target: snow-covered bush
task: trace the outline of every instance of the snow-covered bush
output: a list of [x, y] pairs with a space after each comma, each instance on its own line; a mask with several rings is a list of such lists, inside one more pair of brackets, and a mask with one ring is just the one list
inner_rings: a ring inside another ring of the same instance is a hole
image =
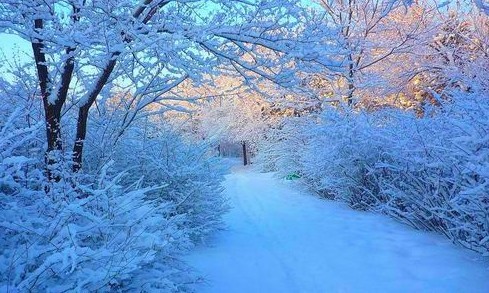
[[30, 126], [24, 126], [18, 121], [26, 112], [21, 108], [17, 108], [8, 115], [4, 116], [0, 123], [0, 192], [4, 193], [17, 194], [24, 188], [29, 188], [44, 176], [38, 169], [40, 166], [39, 157], [32, 157], [32, 154], [39, 153], [39, 141], [36, 139], [41, 131], [42, 124], [37, 124]]
[[142, 187], [164, 184], [164, 187], [149, 193], [150, 198], [159, 201], [167, 201], [174, 204], [171, 214], [184, 215], [185, 220], [181, 224], [183, 229], [189, 231], [193, 241], [200, 240], [208, 234], [220, 228], [222, 224], [221, 216], [227, 209], [226, 199], [223, 197], [221, 184], [225, 170], [220, 167], [219, 159], [211, 156], [213, 146], [203, 141], [184, 141], [179, 133], [173, 130], [167, 121], [154, 117], [145, 117], [144, 112], [140, 114], [141, 119], [137, 119], [121, 133], [120, 119], [114, 117], [118, 110], [108, 108], [105, 114], [92, 117], [94, 124], [100, 127], [94, 127], [87, 142], [88, 152], [95, 155], [87, 161], [87, 169], [96, 170], [111, 160], [115, 160], [114, 169], [118, 171], [126, 171], [128, 175], [123, 182], [133, 182], [143, 176]]
[[[164, 289], [170, 291], [179, 291], [188, 280], [182, 280], [187, 274], [179, 273], [184, 267], [174, 258], [191, 244], [189, 229], [181, 229], [184, 216], [172, 214], [175, 204], [170, 201], [159, 201], [148, 198], [148, 193], [165, 187], [163, 182], [158, 186], [142, 188], [140, 179], [124, 187], [120, 183], [124, 173], [109, 177], [107, 170], [110, 166], [102, 169], [95, 181], [88, 176], [72, 176], [69, 181], [67, 173], [60, 182], [51, 185], [48, 194], [44, 189], [45, 183], [39, 151], [28, 147], [36, 144], [41, 127], [18, 127], [19, 111], [15, 111], [8, 121], [2, 121], [0, 143], [1, 151], [0, 180], [0, 244], [2, 248], [0, 255], [0, 291], [46, 291], [57, 292], [69, 290], [88, 291], [116, 289], [133, 290]], [[36, 155], [29, 156], [30, 151]]]
[[2, 115], [0, 125], [0, 248], [0, 291], [46, 291], [51, 292], [74, 291], [153, 291], [176, 292], [184, 291], [198, 279], [178, 257], [209, 233], [221, 226], [221, 216], [226, 209], [225, 201], [221, 193], [222, 172], [208, 155], [206, 146], [188, 143], [180, 140], [178, 134], [167, 129], [156, 130], [155, 124], [148, 123], [146, 127], [153, 127], [151, 134], [140, 131], [139, 125], [128, 129], [122, 138], [113, 144], [105, 137], [103, 141], [96, 134], [106, 131], [109, 125], [117, 125], [118, 120], [103, 125], [93, 124], [89, 139], [92, 145], [104, 145], [109, 156], [102, 156], [96, 152], [87, 152], [86, 172], [72, 174], [70, 166], [70, 154], [58, 154], [67, 158], [56, 165], [60, 180], [47, 185], [44, 173], [44, 147], [42, 143], [43, 123], [28, 126], [24, 118], [28, 110], [11, 111], [12, 105], [2, 105], [10, 115]]
[[[145, 187], [164, 182], [165, 186], [150, 195], [156, 200], [170, 201], [174, 204], [172, 214], [185, 215], [182, 229], [188, 229], [193, 240], [199, 240], [209, 233], [221, 228], [221, 215], [227, 210], [226, 199], [221, 195], [222, 189], [220, 185], [223, 179], [224, 170], [219, 167], [219, 159], [205, 155], [210, 146], [200, 143], [183, 142], [177, 134], [168, 129], [155, 131], [154, 136], [145, 139], [135, 131], [130, 133], [131, 139], [123, 139], [113, 155], [119, 163], [119, 168], [128, 169], [131, 177], [144, 176]], [[129, 160], [122, 158], [125, 154], [133, 153]]]
[[2, 290], [39, 291], [59, 292], [64, 291], [105, 291], [113, 289], [134, 290], [159, 290], [178, 291], [184, 282], [178, 283], [178, 279], [186, 274], [180, 274], [176, 279], [181, 264], [173, 260], [186, 246], [190, 245], [186, 231], [178, 228], [178, 222], [182, 221], [181, 217], [170, 215], [171, 203], [148, 200], [145, 195], [152, 188], [141, 188], [138, 181], [129, 187], [125, 188], [118, 184], [119, 177], [108, 178], [102, 173], [95, 185], [88, 186], [78, 185], [75, 190], [65, 186], [51, 189], [51, 196], [47, 196], [43, 191], [33, 192], [23, 191], [15, 195], [0, 193], [3, 212], [0, 217], [2, 252], [0, 260]]
[[304, 150], [303, 171], [305, 179], [311, 187], [326, 197], [340, 199], [347, 202], [353, 207], [359, 209], [366, 209], [375, 203], [376, 198], [371, 194], [377, 190], [376, 182], [368, 176], [369, 170], [382, 156], [382, 146], [379, 140], [373, 139], [371, 130], [375, 127], [375, 118], [364, 114], [357, 114], [350, 112], [339, 112], [331, 110], [323, 113], [319, 118], [317, 123], [310, 125], [306, 131], [309, 132], [311, 138]]
[[388, 160], [380, 161], [371, 173], [380, 184], [380, 193], [387, 200], [382, 207], [383, 212], [398, 218], [411, 225], [420, 228], [439, 231], [454, 241], [468, 248], [485, 253], [489, 253], [489, 105], [485, 97], [465, 95], [459, 97], [453, 102], [444, 106], [443, 113], [422, 119], [410, 119], [400, 116], [394, 125], [383, 130], [388, 132], [383, 136], [391, 138], [393, 142], [388, 150]]
[[[489, 251], [489, 104], [486, 97], [481, 94], [456, 94], [452, 100], [445, 102], [441, 108], [434, 109], [421, 119], [412, 113], [389, 109], [369, 113], [329, 109], [314, 119], [309, 118], [307, 123], [292, 123], [283, 130], [283, 136], [292, 136], [281, 140], [283, 144], [273, 152], [275, 165], [283, 175], [292, 171], [299, 173], [304, 183], [323, 196], [347, 202], [352, 208], [373, 210], [384, 213], [416, 228], [437, 231], [465, 247], [484, 253]], [[299, 136], [302, 145], [292, 144]]]
[[287, 117], [275, 126], [268, 129], [264, 138], [259, 141], [258, 147], [259, 151], [257, 157], [257, 166], [264, 171], [276, 171], [283, 176], [287, 176], [292, 174], [299, 175], [303, 167], [302, 161], [303, 157], [302, 153], [309, 139], [309, 133], [304, 129], [308, 129], [308, 125], [313, 122], [307, 117], [300, 118], [294, 117]]

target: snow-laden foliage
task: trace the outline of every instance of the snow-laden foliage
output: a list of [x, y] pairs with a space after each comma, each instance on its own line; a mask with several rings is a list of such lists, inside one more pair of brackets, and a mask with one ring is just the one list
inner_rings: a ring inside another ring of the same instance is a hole
[[59, 292], [64, 291], [91, 291], [124, 288], [124, 290], [148, 289], [164, 289], [176, 292], [182, 285], [180, 280], [185, 274], [175, 277], [179, 272], [181, 265], [173, 259], [184, 247], [190, 245], [186, 231], [178, 228], [178, 223], [184, 219], [177, 216], [170, 216], [171, 203], [148, 200], [145, 195], [151, 188], [141, 188], [137, 182], [126, 188], [118, 184], [119, 177], [107, 178], [101, 174], [96, 185], [89, 186], [77, 185], [83, 193], [65, 186], [50, 190], [58, 195], [49, 197], [41, 191], [22, 190], [16, 195], [1, 193], [1, 235], [2, 250], [1, 259], [1, 274], [2, 290], [39, 291]]
[[315, 191], [326, 197], [347, 202], [352, 208], [373, 210], [384, 213], [417, 228], [438, 231], [463, 246], [484, 253], [489, 253], [489, 131], [489, 104], [484, 96], [465, 93], [455, 97], [453, 102], [445, 103], [442, 108], [433, 110], [430, 114], [421, 119], [410, 113], [397, 110], [387, 110], [371, 113], [332, 109], [327, 110], [317, 117], [295, 121], [290, 119], [281, 131], [282, 135], [276, 142], [280, 145], [267, 157], [283, 175], [297, 174]]
[[300, 170], [301, 170], [303, 165], [301, 161], [303, 155], [296, 150], [303, 150], [307, 134], [304, 132], [297, 132], [298, 129], [304, 129], [304, 125], [310, 122], [300, 118], [291, 118], [289, 117], [280, 122], [278, 125], [270, 129], [266, 135], [266, 138], [260, 141], [259, 146], [260, 151], [257, 156], [257, 165], [264, 171], [278, 171], [285, 175], [294, 174]]
[[[330, 58], [330, 54], [317, 54], [330, 52], [330, 44], [322, 39], [321, 35], [329, 31], [329, 27], [322, 24], [320, 15], [306, 9], [300, 0], [254, 1], [228, 0], [224, 1], [152, 0], [143, 1], [129, 0], [81, 1], [40, 0], [28, 1], [7, 0], [0, 2], [0, 32], [21, 38], [35, 61], [30, 67], [36, 70], [39, 90], [36, 94], [42, 99], [47, 137], [47, 152], [65, 151], [72, 146], [74, 172], [82, 168], [89, 113], [102, 98], [106, 98], [114, 86], [121, 88], [130, 93], [124, 103], [131, 106], [134, 112], [157, 105], [161, 107], [164, 101], [196, 100], [200, 97], [179, 96], [177, 88], [188, 80], [201, 85], [211, 83], [210, 76], [225, 73], [244, 78], [250, 86], [257, 79], [271, 80], [284, 87], [296, 86], [300, 80], [298, 72], [314, 72], [339, 62]], [[76, 110], [77, 130], [64, 127], [64, 110]], [[72, 139], [72, 145], [66, 143], [63, 138], [66, 131]], [[56, 164], [53, 158], [48, 158], [47, 165]], [[59, 180], [48, 171], [48, 179]], [[314, 23], [310, 27], [304, 23]]]
[[[170, 128], [165, 120], [158, 120], [154, 117], [145, 117], [137, 120], [121, 134], [119, 119], [113, 117], [124, 112], [116, 109], [109, 109], [101, 115], [94, 115], [92, 122], [98, 126], [91, 134], [91, 139], [87, 140], [89, 152], [94, 154], [93, 160], [87, 160], [87, 167], [94, 170], [98, 169], [108, 161], [112, 160], [116, 162], [114, 168], [119, 171], [127, 170], [128, 176], [124, 181], [132, 182], [142, 176], [144, 177], [143, 186], [147, 187], [164, 183], [163, 187], [149, 194], [150, 198], [162, 201], [169, 201], [175, 204], [172, 208], [172, 213], [185, 215], [182, 229], [187, 229], [191, 235], [193, 240], [198, 240], [221, 226], [220, 216], [226, 211], [226, 201], [220, 194], [222, 190], [220, 184], [223, 179], [224, 169], [220, 167], [219, 159], [208, 156], [210, 146], [202, 142], [184, 142], [178, 134]], [[103, 137], [109, 133], [118, 134], [110, 135]], [[99, 143], [104, 140], [104, 144]]]
[[166, 186], [150, 194], [151, 198], [173, 202], [171, 213], [184, 216], [184, 221], [178, 227], [187, 230], [193, 241], [200, 241], [208, 234], [222, 227], [221, 216], [227, 209], [226, 200], [221, 196], [222, 188], [220, 184], [223, 179], [223, 168], [218, 165], [219, 158], [206, 158], [209, 145], [185, 144], [173, 133], [167, 132], [158, 137], [151, 138], [144, 145], [134, 139], [126, 140], [115, 153], [116, 158], [135, 150], [144, 148], [144, 152], [140, 152], [130, 160], [117, 160], [123, 163], [121, 167], [131, 168], [129, 172], [134, 177], [145, 175], [145, 184], [150, 185], [165, 182]]
[[[128, 130], [125, 137], [107, 149], [110, 156], [97, 156], [97, 151], [89, 152], [87, 160], [93, 168], [82, 174], [73, 174], [69, 167], [71, 161], [68, 155], [59, 154], [58, 164], [51, 166], [62, 180], [46, 184], [43, 166], [42, 123], [28, 126], [24, 119], [29, 112], [21, 108], [0, 117], [0, 246], [0, 291], [46, 291], [51, 292], [74, 291], [153, 291], [178, 292], [185, 290], [198, 279], [178, 257], [208, 234], [221, 226], [221, 215], [226, 209], [220, 186], [222, 171], [215, 167], [215, 162], [207, 157], [207, 147], [186, 143], [178, 139], [178, 134], [165, 129], [153, 133], [138, 132], [140, 124]], [[92, 144], [98, 140], [97, 133], [106, 132], [111, 123], [95, 124], [89, 137]], [[120, 120], [114, 119], [112, 125], [119, 125]], [[156, 124], [146, 123], [148, 129]], [[2, 110], [9, 111], [8, 104]]]

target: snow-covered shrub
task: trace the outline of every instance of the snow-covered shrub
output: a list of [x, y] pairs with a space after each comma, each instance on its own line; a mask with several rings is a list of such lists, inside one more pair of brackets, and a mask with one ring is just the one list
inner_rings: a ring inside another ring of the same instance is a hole
[[[109, 175], [111, 166], [107, 164], [95, 177], [87, 175], [76, 176], [65, 173], [61, 181], [51, 185], [48, 194], [44, 189], [44, 179], [39, 151], [29, 149], [29, 145], [35, 145], [41, 127], [17, 127], [15, 120], [23, 116], [15, 111], [7, 121], [2, 121], [0, 144], [1, 148], [0, 183], [0, 273], [0, 291], [44, 291], [53, 292], [70, 291], [147, 290], [181, 291], [192, 280], [185, 266], [175, 258], [191, 245], [190, 236], [192, 231], [184, 225], [186, 216], [173, 213], [176, 207], [172, 201], [151, 199], [149, 194], [166, 187], [162, 181], [159, 186], [142, 187], [142, 179], [121, 186], [122, 178], [128, 174]], [[29, 156], [31, 150], [35, 155]]]
[[376, 203], [376, 197], [371, 194], [377, 190], [376, 182], [369, 175], [369, 170], [379, 159], [382, 155], [382, 146], [377, 139], [371, 139], [372, 131], [376, 122], [372, 117], [361, 113], [357, 114], [350, 112], [340, 112], [333, 110], [324, 112], [319, 118], [317, 123], [309, 126], [307, 130], [311, 137], [304, 151], [304, 157], [303, 161], [304, 167], [303, 171], [306, 182], [314, 189], [329, 198], [336, 198], [347, 202], [353, 207], [359, 209], [366, 209]]
[[43, 192], [21, 192], [15, 195], [0, 193], [2, 209], [0, 223], [2, 250], [0, 261], [2, 290], [39, 291], [59, 292], [64, 291], [105, 291], [113, 289], [134, 290], [158, 290], [179, 291], [181, 285], [176, 276], [181, 265], [173, 259], [190, 244], [186, 231], [179, 229], [178, 224], [182, 217], [170, 215], [171, 203], [148, 200], [145, 195], [152, 188], [140, 188], [138, 181], [129, 187], [125, 188], [118, 184], [119, 177], [108, 178], [102, 173], [95, 185], [88, 186], [78, 185], [76, 189], [63, 188], [63, 198], [57, 188], [52, 188], [53, 196], [48, 196]]
[[[486, 96], [465, 93], [457, 95], [432, 112], [426, 109], [427, 116], [420, 118], [411, 113], [399, 110], [387, 109], [371, 113], [328, 109], [315, 119], [309, 118], [307, 123], [302, 122], [290, 125], [281, 135], [290, 137], [281, 140], [286, 142], [273, 152], [275, 157], [274, 162], [280, 172], [291, 172], [291, 168], [300, 174], [304, 183], [323, 196], [347, 202], [353, 208], [371, 210], [384, 213], [416, 228], [437, 231], [463, 246], [484, 253], [489, 253], [489, 103]], [[300, 146], [287, 143], [298, 138], [302, 140]]]
[[281, 143], [282, 139], [288, 139], [283, 133], [281, 126], [277, 128], [272, 128], [267, 131], [266, 138], [262, 140], [258, 143], [258, 148], [259, 150], [256, 156], [256, 164], [261, 171], [266, 172], [283, 171], [278, 169], [277, 164], [278, 160], [283, 158], [285, 156], [285, 152], [281, 152], [282, 145]]
[[286, 176], [290, 174], [296, 174], [301, 177], [305, 183], [315, 191], [326, 197], [344, 200], [356, 208], [366, 208], [372, 202], [372, 198], [363, 194], [370, 191], [363, 186], [373, 186], [375, 182], [368, 182], [368, 166], [374, 165], [381, 153], [379, 144], [374, 146], [366, 137], [372, 134], [370, 129], [374, 121], [367, 115], [345, 112], [340, 112], [334, 109], [329, 109], [321, 114], [313, 116], [287, 119], [280, 129], [276, 129], [273, 135], [274, 141], [268, 140], [263, 148], [264, 152], [259, 155], [261, 167], [265, 170], [278, 171], [281, 176]]
[[165, 185], [163, 187], [148, 194], [152, 199], [172, 202], [173, 206], [172, 214], [185, 215], [185, 220], [181, 222], [181, 229], [188, 231], [191, 235], [192, 241], [199, 241], [209, 233], [222, 227], [221, 217], [227, 209], [227, 204], [222, 192], [221, 184], [225, 170], [221, 168], [219, 160], [213, 156], [213, 146], [201, 140], [195, 141], [183, 139], [181, 133], [176, 131], [165, 118], [148, 110], [138, 110], [124, 107], [117, 103], [117, 97], [112, 97], [103, 101], [99, 105], [99, 110], [90, 117], [90, 127], [86, 142], [86, 154], [83, 168], [89, 173], [98, 172], [108, 161], [114, 161], [113, 172], [127, 172], [127, 176], [123, 178], [121, 184], [125, 186], [142, 177], [141, 186]]
[[276, 171], [282, 176], [286, 176], [291, 174], [295, 174], [299, 176], [303, 166], [302, 161], [303, 157], [302, 152], [308, 140], [308, 133], [304, 131], [311, 122], [307, 117], [302, 118], [293, 117], [289, 117], [283, 119], [279, 124], [269, 129], [266, 134], [266, 137], [259, 142], [258, 147], [259, 150], [256, 161], [257, 166], [263, 171]]
[[138, 116], [143, 118], [134, 120], [132, 124], [121, 131], [120, 118], [114, 118], [118, 110], [107, 107], [107, 112], [102, 115], [93, 117], [94, 124], [100, 127], [94, 127], [87, 142], [88, 153], [95, 153], [87, 162], [87, 168], [91, 170], [97, 170], [108, 161], [115, 160], [114, 170], [125, 171], [129, 174], [124, 181], [131, 182], [143, 177], [142, 186], [164, 185], [164, 187], [149, 193], [150, 198], [159, 201], [167, 201], [173, 204], [171, 214], [184, 215], [181, 229], [188, 231], [193, 241], [199, 241], [208, 234], [222, 227], [221, 215], [227, 210], [226, 200], [223, 196], [221, 184], [225, 170], [220, 167], [219, 159], [211, 156], [213, 146], [207, 144], [203, 141], [184, 141], [178, 132], [174, 131], [166, 120], [159, 120], [155, 117], [145, 117], [143, 112]]
[[[208, 234], [221, 226], [221, 216], [226, 209], [220, 186], [222, 172], [208, 155], [206, 146], [183, 142], [178, 134], [166, 129], [155, 130], [151, 134], [140, 132], [139, 125], [129, 129], [116, 144], [105, 136], [102, 141], [95, 135], [108, 129], [92, 124], [88, 139], [93, 145], [103, 145], [108, 156], [102, 156], [88, 147], [85, 173], [75, 174], [71, 173], [69, 152], [58, 154], [67, 160], [59, 160], [55, 167], [61, 181], [47, 185], [44, 173], [43, 123], [28, 125], [25, 118], [29, 111], [22, 107], [13, 112], [11, 104], [2, 104], [0, 120], [0, 248], [0, 292], [41, 291], [45, 292], [78, 291], [146, 291], [181, 292], [198, 279], [178, 257]], [[116, 120], [101, 125], [119, 125]]]
[[394, 142], [389, 149], [389, 160], [380, 161], [373, 174], [380, 183], [382, 196], [388, 199], [382, 207], [383, 211], [415, 227], [439, 231], [454, 241], [468, 248], [485, 253], [489, 251], [489, 105], [484, 98], [468, 95], [456, 99], [453, 103], [445, 105], [444, 112], [431, 117], [407, 120], [404, 116], [399, 116], [395, 124], [383, 130]]
[[[159, 130], [151, 137], [144, 138], [142, 133], [131, 131], [130, 135], [131, 139], [122, 139], [113, 155], [119, 163], [119, 168], [128, 169], [131, 177], [144, 176], [144, 186], [165, 183], [163, 188], [151, 193], [151, 197], [157, 200], [168, 201], [174, 203], [172, 214], [185, 215], [185, 221], [181, 223], [183, 229], [187, 229], [191, 234], [192, 240], [200, 240], [208, 234], [222, 227], [221, 215], [227, 210], [226, 199], [221, 195], [222, 189], [220, 184], [223, 179], [224, 170], [219, 167], [219, 159], [207, 155], [210, 146], [200, 143], [183, 142], [177, 134], [168, 129], [163, 131]], [[133, 153], [129, 160], [122, 158], [125, 154]]]

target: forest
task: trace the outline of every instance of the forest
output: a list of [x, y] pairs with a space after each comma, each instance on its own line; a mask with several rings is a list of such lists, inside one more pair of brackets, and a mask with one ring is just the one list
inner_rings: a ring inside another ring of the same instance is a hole
[[1, 0], [0, 13], [0, 292], [194, 292], [203, 279], [184, 258], [228, 227], [225, 217], [236, 206], [226, 193], [229, 168], [248, 168], [292, 184], [326, 201], [339, 201], [352, 209], [381, 215], [414, 229], [432, 232], [485, 263], [487, 273], [489, 250], [489, 4], [482, 0], [153, 0]]

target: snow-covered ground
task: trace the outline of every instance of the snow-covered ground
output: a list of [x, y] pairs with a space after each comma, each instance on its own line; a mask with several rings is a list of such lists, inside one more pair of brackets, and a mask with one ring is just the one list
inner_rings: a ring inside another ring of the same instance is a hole
[[225, 218], [229, 228], [210, 240], [208, 244], [195, 250], [187, 259], [208, 281], [196, 288], [198, 292], [381, 292], [489, 292], [489, 262], [483, 260], [475, 254], [455, 246], [439, 235], [414, 230], [383, 216], [352, 210], [342, 204], [321, 199], [306, 194], [291, 182], [273, 178], [272, 174], [264, 174], [245, 168], [235, 168], [226, 178], [225, 187], [233, 208]]

